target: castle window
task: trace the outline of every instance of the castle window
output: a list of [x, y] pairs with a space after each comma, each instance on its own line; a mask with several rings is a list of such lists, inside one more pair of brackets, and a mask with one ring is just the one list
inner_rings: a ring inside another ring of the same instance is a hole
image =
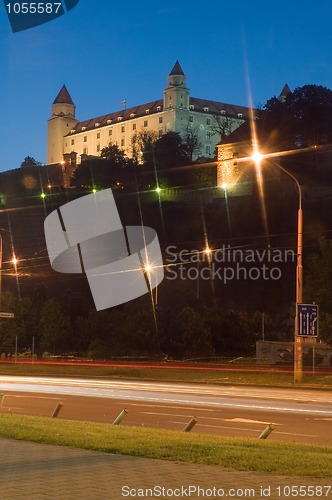
[[74, 145], [75, 142], [73, 138], [71, 141], [71, 145]]
[[203, 110], [204, 112], [208, 112], [209, 110], [209, 108], [208, 107], [204, 107]]
[[135, 130], [136, 130], [136, 124], [133, 124], [132, 129]]
[[97, 147], [97, 152], [100, 152], [100, 144], [98, 144]]
[[243, 116], [243, 114], [242, 113], [238, 113], [237, 117], [238, 115], [238, 118], [242, 118]]
[[109, 129], [109, 136], [111, 136], [113, 132], [113, 130], [111, 129]]
[[163, 131], [161, 130], [159, 130], [158, 133], [159, 138], [163, 135]]
[[75, 133], [75, 129], [71, 129], [70, 133], [73, 134]]
[[210, 145], [207, 145], [206, 148], [206, 154], [209, 155], [211, 154], [211, 149]]
[[211, 135], [210, 131], [206, 131], [206, 139], [208, 139], [208, 141], [211, 137]]
[[194, 119], [193, 115], [189, 115], [189, 122], [192, 123], [193, 123]]
[[194, 110], [194, 105], [191, 104], [189, 107], [190, 110]]
[[130, 118], [134, 118], [135, 117], [135, 113], [131, 113], [130, 116]]
[[219, 112], [223, 115], [227, 114], [226, 113], [226, 110], [223, 109]]
[[100, 126], [100, 123], [98, 122], [96, 122], [95, 125], [96, 128]]
[[159, 124], [162, 124], [163, 122], [163, 117], [159, 117]]
[[118, 122], [122, 121], [123, 117], [121, 116], [120, 116], [117, 118]]
[[82, 131], [85, 131], [86, 129], [86, 127], [84, 125], [82, 128]]
[[107, 124], [111, 124], [112, 123], [112, 119], [108, 119], [107, 122]]
[[157, 106], [157, 111], [161, 111], [161, 106]]
[[83, 148], [83, 154], [86, 155], [88, 154], [88, 150], [85, 146], [85, 148]]
[[145, 113], [148, 114], [149, 114], [150, 110], [148, 109], [146, 109]]
[[125, 139], [122, 139], [121, 142], [121, 146], [124, 147], [125, 145]]
[[84, 140], [83, 138], [84, 142], [87, 142], [87, 136], [84, 136]]
[[100, 139], [100, 132], [98, 132], [97, 135], [97, 139]]
[[124, 133], [125, 131], [125, 126], [122, 126], [121, 128], [121, 132]]
[[149, 121], [145, 120], [143, 126], [146, 127], [148, 126], [148, 122]]
[[206, 121], [207, 125], [210, 125], [211, 124], [211, 120], [209, 117]]

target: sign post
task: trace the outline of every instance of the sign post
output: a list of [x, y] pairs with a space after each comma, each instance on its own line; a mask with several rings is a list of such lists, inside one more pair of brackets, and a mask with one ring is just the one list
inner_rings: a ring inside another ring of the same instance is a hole
[[297, 313], [298, 323], [297, 328], [298, 336], [302, 337], [313, 338], [318, 338], [318, 322], [319, 306], [315, 304], [297, 304]]

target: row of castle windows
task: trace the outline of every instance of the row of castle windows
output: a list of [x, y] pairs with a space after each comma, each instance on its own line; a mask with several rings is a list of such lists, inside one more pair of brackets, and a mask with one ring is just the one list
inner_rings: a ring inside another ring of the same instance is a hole
[[[144, 128], [148, 127], [148, 121], [146, 120], [144, 120], [143, 125]], [[100, 139], [101, 135], [100, 131], [99, 133], [98, 131], [96, 136], [97, 140]], [[137, 130], [137, 124], [133, 124], [132, 126], [132, 130]], [[83, 138], [83, 141], [86, 142], [88, 141], [88, 137], [86, 134]], [[159, 117], [159, 124], [162, 124], [163, 122], [163, 117]], [[109, 129], [109, 136], [112, 136], [113, 134], [113, 129]], [[125, 126], [122, 126], [121, 129], [121, 133], [125, 133]], [[73, 138], [71, 141], [71, 145], [73, 145], [75, 144], [75, 140]]]
[[[211, 135], [210, 131], [206, 131], [206, 139], [210, 139]], [[83, 142], [88, 142], [88, 136], [86, 135], [84, 136], [83, 137]], [[109, 136], [113, 136], [113, 129], [109, 129]], [[148, 121], [144, 121], [143, 127], [148, 127]], [[101, 135], [99, 131], [96, 136], [97, 140], [100, 139]], [[71, 146], [75, 145], [75, 139], [71, 139]], [[125, 131], [125, 126], [121, 126], [121, 132], [124, 133]], [[159, 123], [162, 124], [163, 122], [162, 117], [159, 118]], [[133, 130], [136, 130], [136, 124], [133, 124]], [[162, 135], [162, 131], [160, 129], [159, 134], [160, 137]], [[208, 126], [210, 123], [210, 119], [208, 119], [207, 122]], [[121, 142], [124, 142], [124, 139], [122, 139]], [[120, 144], [123, 145], [125, 144]]]
[[[189, 122], [193, 122], [195, 116], [191, 115], [189, 117]], [[238, 112], [237, 117], [242, 119], [243, 118], [243, 114]], [[219, 112], [223, 115], [227, 115], [226, 110], [222, 110]], [[112, 119], [108, 119], [106, 124], [110, 124], [114, 121]], [[135, 113], [131, 113], [129, 118], [133, 118], [136, 116]], [[205, 107], [202, 109], [206, 112], [210, 111], [208, 107]], [[122, 121], [123, 117], [119, 115], [118, 119], [118, 122]], [[163, 117], [159, 117], [159, 123], [163, 123]], [[95, 124], [95, 128], [99, 127], [101, 123], [97, 122]], [[209, 117], [207, 120], [207, 125], [210, 125], [211, 121]], [[194, 110], [194, 105], [190, 105], [189, 108], [190, 110]], [[81, 131], [85, 131], [87, 127], [83, 126]], [[157, 106], [157, 111], [161, 110], [161, 106]], [[71, 133], [75, 133], [76, 131], [77, 130], [73, 129], [72, 128]], [[149, 114], [150, 110], [148, 109], [147, 109], [145, 114]], [[134, 124], [132, 129], [136, 129], [136, 125]], [[148, 125], [145, 125], [146, 121], [144, 121], [144, 127]]]

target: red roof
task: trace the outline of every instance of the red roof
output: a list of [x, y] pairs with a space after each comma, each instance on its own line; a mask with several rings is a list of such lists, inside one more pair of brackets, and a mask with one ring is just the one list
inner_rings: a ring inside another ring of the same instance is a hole
[[174, 75], [184, 75], [184, 73], [179, 62], [177, 60], [171, 71], [169, 76]]
[[69, 104], [74, 105], [74, 103], [65, 85], [63, 85], [60, 91], [54, 101], [53, 104]]
[[[73, 129], [77, 133], [107, 126], [118, 123], [120, 121], [126, 122], [125, 121], [145, 116], [148, 120], [148, 116], [163, 111], [163, 99], [128, 108], [101, 116], [78, 122]], [[191, 112], [208, 113], [214, 115], [221, 116], [225, 115], [230, 118], [240, 118], [247, 119], [250, 115], [250, 109], [247, 107], [223, 103], [199, 98], [190, 97], [190, 108]]]

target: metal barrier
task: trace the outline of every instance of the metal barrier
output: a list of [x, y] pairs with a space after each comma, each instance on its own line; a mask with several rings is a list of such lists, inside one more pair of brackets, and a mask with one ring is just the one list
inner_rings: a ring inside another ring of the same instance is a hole
[[261, 434], [259, 437], [259, 439], [265, 439], [271, 434], [274, 429], [275, 428], [273, 424], [269, 424]]
[[119, 425], [123, 420], [128, 412], [128, 411], [125, 407], [125, 409], [121, 411], [121, 412], [113, 422], [113, 425]]
[[196, 424], [198, 420], [197, 417], [194, 416], [185, 427], [184, 426], [183, 432], [187, 432], [191, 431], [191, 430]]
[[59, 402], [53, 412], [51, 416], [52, 418], [56, 418], [59, 414], [62, 408], [63, 404], [64, 403]]

